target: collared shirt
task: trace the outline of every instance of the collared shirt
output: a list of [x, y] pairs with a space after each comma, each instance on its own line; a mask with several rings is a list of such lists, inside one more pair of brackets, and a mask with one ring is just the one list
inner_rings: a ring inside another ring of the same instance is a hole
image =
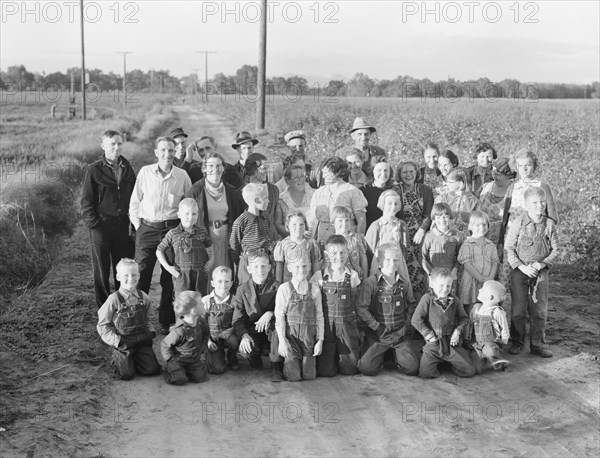
[[131, 197], [129, 211], [130, 219], [136, 228], [140, 226], [142, 218], [152, 222], [159, 222], [177, 219], [178, 206], [185, 194], [192, 186], [190, 179], [185, 171], [174, 166], [166, 176], [162, 176], [157, 163], [142, 167], [139, 173]]
[[498, 341], [506, 345], [508, 342], [510, 335], [510, 330], [506, 312], [497, 304], [476, 304], [471, 312], [471, 321], [475, 321], [476, 316], [490, 316], [495, 335]]
[[298, 282], [293, 279], [289, 282], [283, 283], [279, 288], [276, 295], [275, 306], [276, 329], [278, 329], [278, 334], [286, 336], [286, 315], [290, 299], [295, 288], [297, 293], [303, 295], [308, 294], [310, 289], [310, 294], [315, 303], [316, 310], [317, 330], [317, 339], [321, 341], [324, 337], [324, 322], [321, 292], [318, 286], [305, 280]]
[[[120, 301], [116, 292], [111, 294], [98, 311], [98, 317], [97, 330], [102, 340], [107, 344], [114, 348], [118, 347], [121, 337], [117, 332], [115, 325], [115, 315], [119, 309]], [[138, 290], [130, 291], [120, 288], [119, 292], [128, 305], [137, 306], [142, 298], [147, 330], [155, 332], [153, 321], [153, 309], [151, 299], [144, 292], [140, 291], [138, 296]]]
[[324, 270], [319, 270], [311, 277], [310, 282], [317, 285], [317, 286], [321, 287], [324, 281], [323, 274], [328, 275], [330, 281], [339, 282], [337, 283], [344, 281], [346, 275], [350, 275], [350, 287], [355, 288], [359, 286], [361, 282], [358, 273], [355, 271], [350, 269], [346, 266], [344, 266], [344, 270], [342, 275], [340, 278], [336, 279], [333, 278], [333, 273], [330, 266], [326, 266]]
[[558, 238], [555, 221], [543, 215], [541, 222], [535, 223], [530, 217], [527, 212], [510, 225], [505, 241], [505, 249], [507, 253], [507, 260], [511, 267], [515, 269], [524, 264], [528, 265], [535, 262], [540, 262], [548, 266], [556, 262], [558, 255]]
[[458, 255], [460, 249], [465, 239], [464, 235], [460, 232], [454, 229], [449, 229], [446, 233], [442, 233], [437, 227], [433, 227], [425, 236], [422, 247], [422, 258], [424, 267], [428, 267], [425, 270], [429, 272], [435, 267], [444, 267], [450, 269], [459, 268]]
[[351, 173], [348, 177], [348, 183], [351, 184], [359, 189], [362, 185], [363, 186], [369, 182], [369, 179], [365, 173], [361, 169], [359, 177], [355, 180]]

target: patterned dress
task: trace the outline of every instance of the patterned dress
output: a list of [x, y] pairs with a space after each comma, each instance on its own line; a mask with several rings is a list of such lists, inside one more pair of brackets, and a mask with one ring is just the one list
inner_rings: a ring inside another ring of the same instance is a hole
[[[484, 277], [489, 277], [491, 273], [493, 266], [499, 264], [499, 259], [496, 246], [493, 242], [484, 237], [478, 238], [468, 237], [461, 246], [458, 256], [458, 260], [462, 266], [468, 262]], [[477, 296], [482, 284], [477, 281], [465, 268], [460, 278], [459, 287], [459, 297], [464, 305], [472, 304], [477, 302]]]
[[406, 222], [408, 232], [406, 252], [406, 262], [410, 276], [410, 280], [414, 291], [426, 292], [428, 286], [427, 281], [427, 276], [422, 267], [421, 246], [413, 243], [414, 236], [423, 225], [424, 220], [429, 221], [423, 229], [427, 232], [431, 223], [429, 218], [431, 211], [432, 202], [428, 203], [425, 198], [426, 185], [420, 184], [416, 184], [413, 190], [409, 190], [403, 189], [402, 198], [402, 219]]
[[488, 234], [485, 236], [497, 245], [499, 242], [499, 236], [504, 210], [505, 200], [505, 196], [497, 196], [493, 193], [494, 183], [486, 183], [483, 187], [480, 196], [480, 210], [486, 213], [489, 217], [490, 222]]

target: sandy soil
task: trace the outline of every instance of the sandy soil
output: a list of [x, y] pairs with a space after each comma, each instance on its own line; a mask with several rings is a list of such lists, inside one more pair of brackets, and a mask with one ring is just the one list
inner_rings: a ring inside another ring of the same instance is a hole
[[[80, 226], [72, 239], [65, 244], [65, 256], [40, 287], [15, 302], [12, 310], [23, 326], [3, 325], [0, 352], [2, 372], [0, 423], [0, 448], [2, 456], [213, 456], [218, 455], [273, 456], [321, 455], [335, 456], [597, 456], [600, 452], [599, 317], [597, 284], [562, 280], [558, 275], [551, 286], [548, 339], [555, 356], [545, 361], [526, 352], [509, 358], [513, 364], [506, 372], [487, 372], [470, 379], [460, 379], [447, 372], [438, 380], [425, 381], [386, 370], [376, 377], [353, 376], [296, 383], [271, 383], [266, 370], [252, 370], [244, 364], [239, 372], [210, 377], [207, 383], [178, 387], [168, 386], [162, 377], [137, 378], [129, 382], [115, 382], [108, 376], [107, 363], [110, 353], [95, 333], [95, 316], [86, 232]], [[182, 125], [194, 135], [208, 133], [216, 136], [222, 150], [231, 142], [231, 131], [213, 116], [186, 108], [179, 110]], [[48, 314], [28, 325], [27, 318], [47, 308]], [[32, 343], [16, 346], [18, 335], [32, 336]]]

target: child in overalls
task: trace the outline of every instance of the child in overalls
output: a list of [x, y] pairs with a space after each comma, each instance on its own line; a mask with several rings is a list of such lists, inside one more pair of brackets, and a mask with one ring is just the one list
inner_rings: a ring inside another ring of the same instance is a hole
[[317, 377], [331, 377], [336, 375], [336, 365], [340, 373], [347, 375], [353, 375], [357, 373], [357, 364], [360, 354], [360, 346], [356, 318], [355, 304], [358, 287], [360, 280], [357, 272], [345, 266], [348, 255], [347, 241], [343, 235], [331, 235], [326, 242], [326, 253], [329, 261], [325, 269], [317, 271], [309, 281], [321, 288], [321, 293], [324, 321], [324, 340], [322, 353], [317, 358]]
[[208, 334], [208, 326], [203, 316], [202, 297], [197, 291], [184, 291], [175, 298], [174, 309], [177, 319], [169, 334], [161, 341], [161, 353], [167, 364], [165, 375], [166, 382], [170, 384], [181, 385], [187, 382], [200, 383], [207, 380], [207, 369], [206, 358]]
[[316, 378], [316, 357], [321, 354], [324, 336], [324, 324], [320, 289], [315, 285], [308, 282], [308, 277], [311, 267], [311, 263], [307, 255], [303, 255], [298, 258], [288, 262], [288, 268], [292, 275], [292, 279], [284, 284], [278, 289], [276, 297], [275, 314], [276, 322], [275, 326], [279, 340], [279, 355], [285, 358], [283, 371], [285, 379], [289, 381], [312, 380]]
[[[156, 254], [157, 258], [165, 270], [171, 273], [173, 277], [174, 293], [176, 298], [182, 291], [197, 291], [204, 295], [207, 291], [207, 273], [212, 269], [213, 257], [213, 251], [212, 242], [203, 225], [197, 225], [199, 210], [197, 202], [191, 198], [185, 198], [179, 203], [178, 216], [181, 221], [179, 225], [168, 232], [158, 246]], [[172, 254], [173, 258], [172, 265], [167, 258], [167, 254]]]
[[[239, 364], [236, 356], [239, 345], [239, 340], [235, 334], [232, 326], [233, 308], [231, 301], [230, 289], [233, 283], [233, 272], [229, 267], [219, 266], [213, 270], [211, 284], [213, 291], [202, 299], [210, 332], [208, 343], [208, 364], [210, 373], [223, 374], [228, 366], [233, 370], [239, 369]], [[224, 351], [227, 350], [227, 357]]]
[[138, 264], [129, 258], [122, 258], [116, 266], [117, 279], [120, 283], [119, 291], [112, 293], [98, 311], [98, 318], [97, 330], [103, 341], [113, 348], [111, 364], [114, 370], [114, 377], [124, 380], [129, 380], [137, 373], [141, 375], [155, 375], [160, 373], [160, 368], [152, 347], [152, 343], [156, 333], [152, 323], [153, 317], [153, 308], [150, 298], [142, 291], [137, 288], [140, 274]]
[[363, 355], [358, 362], [358, 370], [365, 375], [376, 375], [381, 369], [385, 354], [391, 348], [394, 352], [394, 361], [399, 372], [408, 375], [416, 375], [419, 369], [419, 356], [412, 340], [407, 338], [410, 314], [415, 302], [408, 276], [404, 277], [399, 273], [399, 268], [403, 255], [401, 248], [396, 244], [382, 244], [377, 252], [380, 268], [378, 273], [367, 278], [360, 286], [358, 299], [356, 305], [357, 313], [368, 327], [363, 348]]

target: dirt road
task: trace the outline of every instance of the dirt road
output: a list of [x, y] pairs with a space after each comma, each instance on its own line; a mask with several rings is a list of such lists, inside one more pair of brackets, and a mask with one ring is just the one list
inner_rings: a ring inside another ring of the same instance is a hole
[[[578, 456], [598, 451], [598, 410], [599, 406], [597, 361], [586, 353], [576, 356], [565, 350], [553, 347], [557, 356], [549, 361], [526, 354], [512, 358], [513, 366], [509, 372], [489, 372], [466, 381], [447, 373], [438, 380], [428, 381], [402, 376], [389, 370], [376, 377], [352, 376], [298, 383], [271, 383], [266, 370], [252, 370], [245, 364], [240, 372], [214, 376], [204, 384], [179, 387], [168, 386], [161, 377], [114, 384], [108, 405], [117, 405], [122, 423], [105, 424], [93, 439], [105, 456], [191, 456], [195, 455], [266, 456], [397, 456], [401, 455], [476, 456]], [[213, 116], [187, 107], [179, 107], [178, 112], [182, 125], [194, 135], [208, 133], [216, 137], [221, 153], [236, 152], [228, 147], [233, 133]], [[151, 290], [155, 298], [160, 292]]]
[[[446, 372], [441, 378], [427, 381], [386, 370], [376, 377], [350, 376], [296, 383], [271, 383], [266, 370], [251, 370], [245, 363], [240, 371], [210, 377], [207, 383], [177, 387], [167, 385], [162, 377], [138, 378], [128, 382], [114, 382], [108, 375], [107, 363], [110, 352], [95, 333], [87, 234], [80, 226], [70, 243], [65, 246], [65, 256], [42, 285], [17, 303], [24, 310], [44, 304], [49, 316], [35, 326], [52, 331], [75, 319], [80, 333], [68, 336], [56, 331], [57, 340], [36, 342], [31, 349], [52, 347], [51, 357], [32, 363], [18, 356], [26, 351], [9, 346], [0, 348], [0, 361], [3, 370], [2, 395], [8, 402], [1, 418], [0, 447], [3, 456], [299, 456], [597, 456], [600, 452], [600, 392], [598, 372], [598, 284], [555, 280], [551, 286], [548, 339], [555, 356], [545, 361], [526, 352], [509, 358], [513, 364], [507, 372], [487, 372], [470, 379], [460, 379]], [[207, 134], [215, 136], [222, 152], [231, 150], [232, 129], [212, 115], [186, 107], [179, 107], [180, 123], [194, 136]]]

